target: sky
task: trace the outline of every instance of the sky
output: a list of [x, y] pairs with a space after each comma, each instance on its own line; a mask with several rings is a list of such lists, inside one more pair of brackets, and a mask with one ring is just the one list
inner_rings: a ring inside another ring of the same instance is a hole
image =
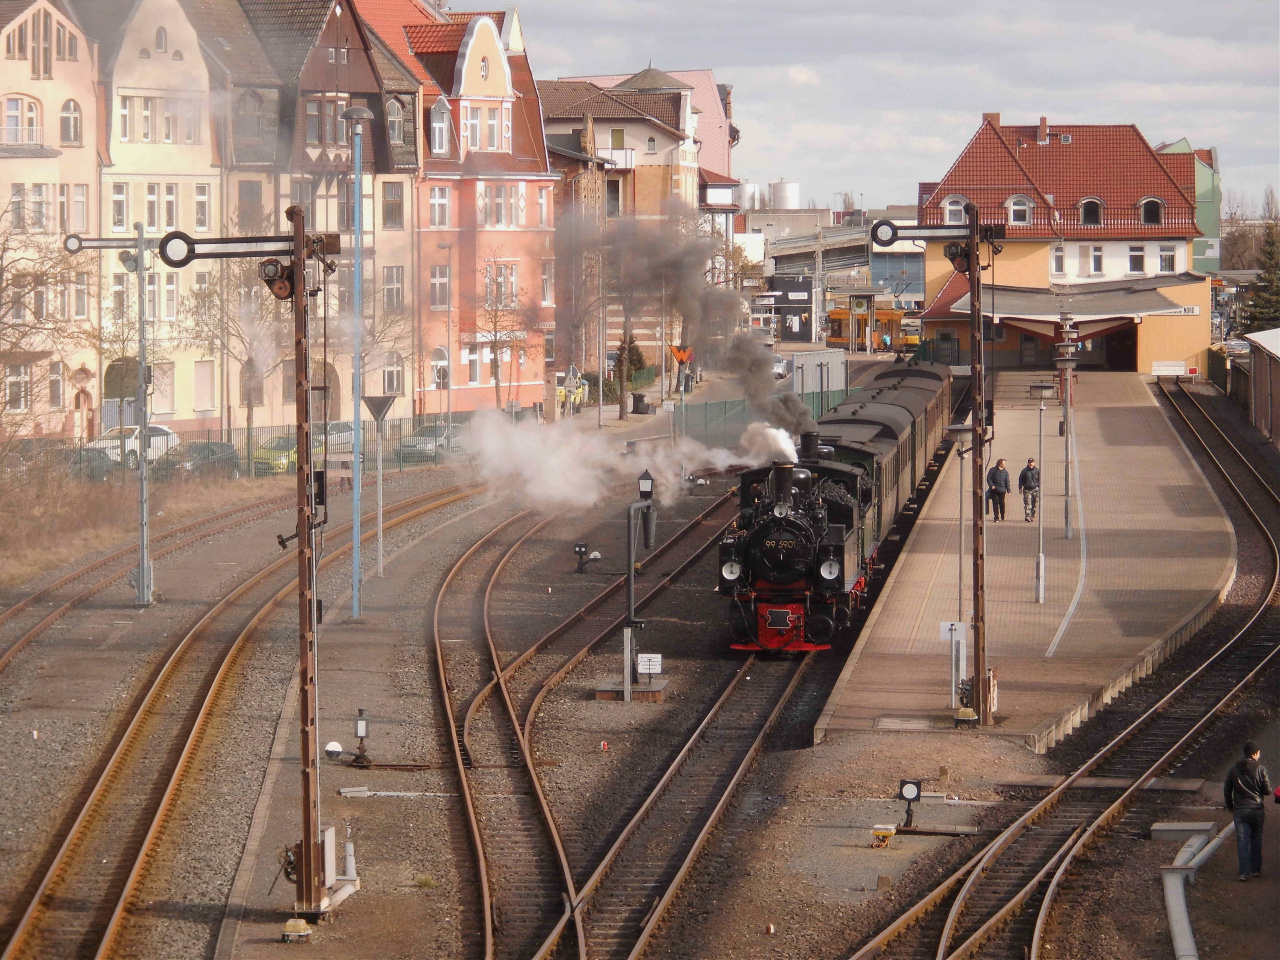
[[662, 70], [712, 68], [719, 82], [733, 84], [734, 121], [742, 133], [733, 155], [734, 177], [765, 183], [783, 177], [799, 181], [802, 201], [832, 206], [837, 192], [850, 191], [872, 209], [891, 203], [915, 204], [918, 181], [939, 180], [977, 129], [983, 112], [999, 112], [1005, 124], [1062, 123], [1135, 123], [1151, 144], [1188, 137], [1195, 148], [1217, 146], [1225, 192], [1259, 208], [1265, 187], [1280, 188], [1280, 5], [1274, 0], [1075, 0], [1071, 3], [915, 0], [629, 0], [526, 0], [518, 6], [531, 64], [537, 78], [638, 72], [650, 63]]

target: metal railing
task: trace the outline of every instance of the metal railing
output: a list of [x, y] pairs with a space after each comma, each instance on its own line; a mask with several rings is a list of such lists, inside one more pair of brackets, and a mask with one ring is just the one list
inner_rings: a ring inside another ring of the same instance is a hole
[[6, 145], [43, 145], [43, 128], [31, 126], [7, 126], [2, 128], [3, 132], [3, 138], [2, 142]]

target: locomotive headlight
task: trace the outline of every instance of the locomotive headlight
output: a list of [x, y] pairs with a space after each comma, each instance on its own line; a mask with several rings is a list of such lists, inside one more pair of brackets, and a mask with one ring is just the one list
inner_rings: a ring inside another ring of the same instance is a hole
[[789, 507], [785, 504], [776, 504], [773, 509], [773, 514], [777, 517], [781, 518], [787, 516], [789, 512]]
[[741, 565], [735, 561], [728, 561], [722, 565], [721, 572], [724, 579], [732, 581], [737, 580], [741, 573]]
[[836, 580], [840, 573], [840, 564], [834, 560], [827, 560], [821, 564], [819, 570], [820, 574], [824, 579], [831, 580]]

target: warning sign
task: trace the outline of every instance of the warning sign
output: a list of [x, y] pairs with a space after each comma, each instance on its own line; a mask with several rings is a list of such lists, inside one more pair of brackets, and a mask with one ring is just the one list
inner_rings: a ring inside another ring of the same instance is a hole
[[678, 347], [673, 345], [669, 347], [672, 354], [678, 363], [688, 363], [692, 360], [694, 351], [691, 347]]

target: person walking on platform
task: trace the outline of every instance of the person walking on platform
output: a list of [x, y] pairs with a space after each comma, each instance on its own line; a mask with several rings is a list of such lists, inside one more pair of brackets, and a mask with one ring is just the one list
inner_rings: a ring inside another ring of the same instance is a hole
[[1023, 499], [1024, 509], [1024, 518], [1025, 522], [1031, 522], [1035, 519], [1038, 505], [1040, 482], [1040, 471], [1034, 458], [1029, 458], [1026, 466], [1019, 474], [1018, 487]]
[[1243, 748], [1244, 757], [1231, 768], [1224, 782], [1224, 802], [1227, 810], [1233, 812], [1238, 851], [1239, 880], [1243, 882], [1261, 875], [1263, 831], [1265, 813], [1264, 800], [1272, 792], [1266, 769], [1259, 761], [1260, 749], [1253, 741], [1247, 741]]
[[1006, 497], [1010, 490], [1010, 479], [1009, 474], [1005, 466], [1006, 460], [1002, 458], [987, 472], [988, 497], [991, 503], [994, 522], [1001, 522], [1005, 516], [1005, 509]]

